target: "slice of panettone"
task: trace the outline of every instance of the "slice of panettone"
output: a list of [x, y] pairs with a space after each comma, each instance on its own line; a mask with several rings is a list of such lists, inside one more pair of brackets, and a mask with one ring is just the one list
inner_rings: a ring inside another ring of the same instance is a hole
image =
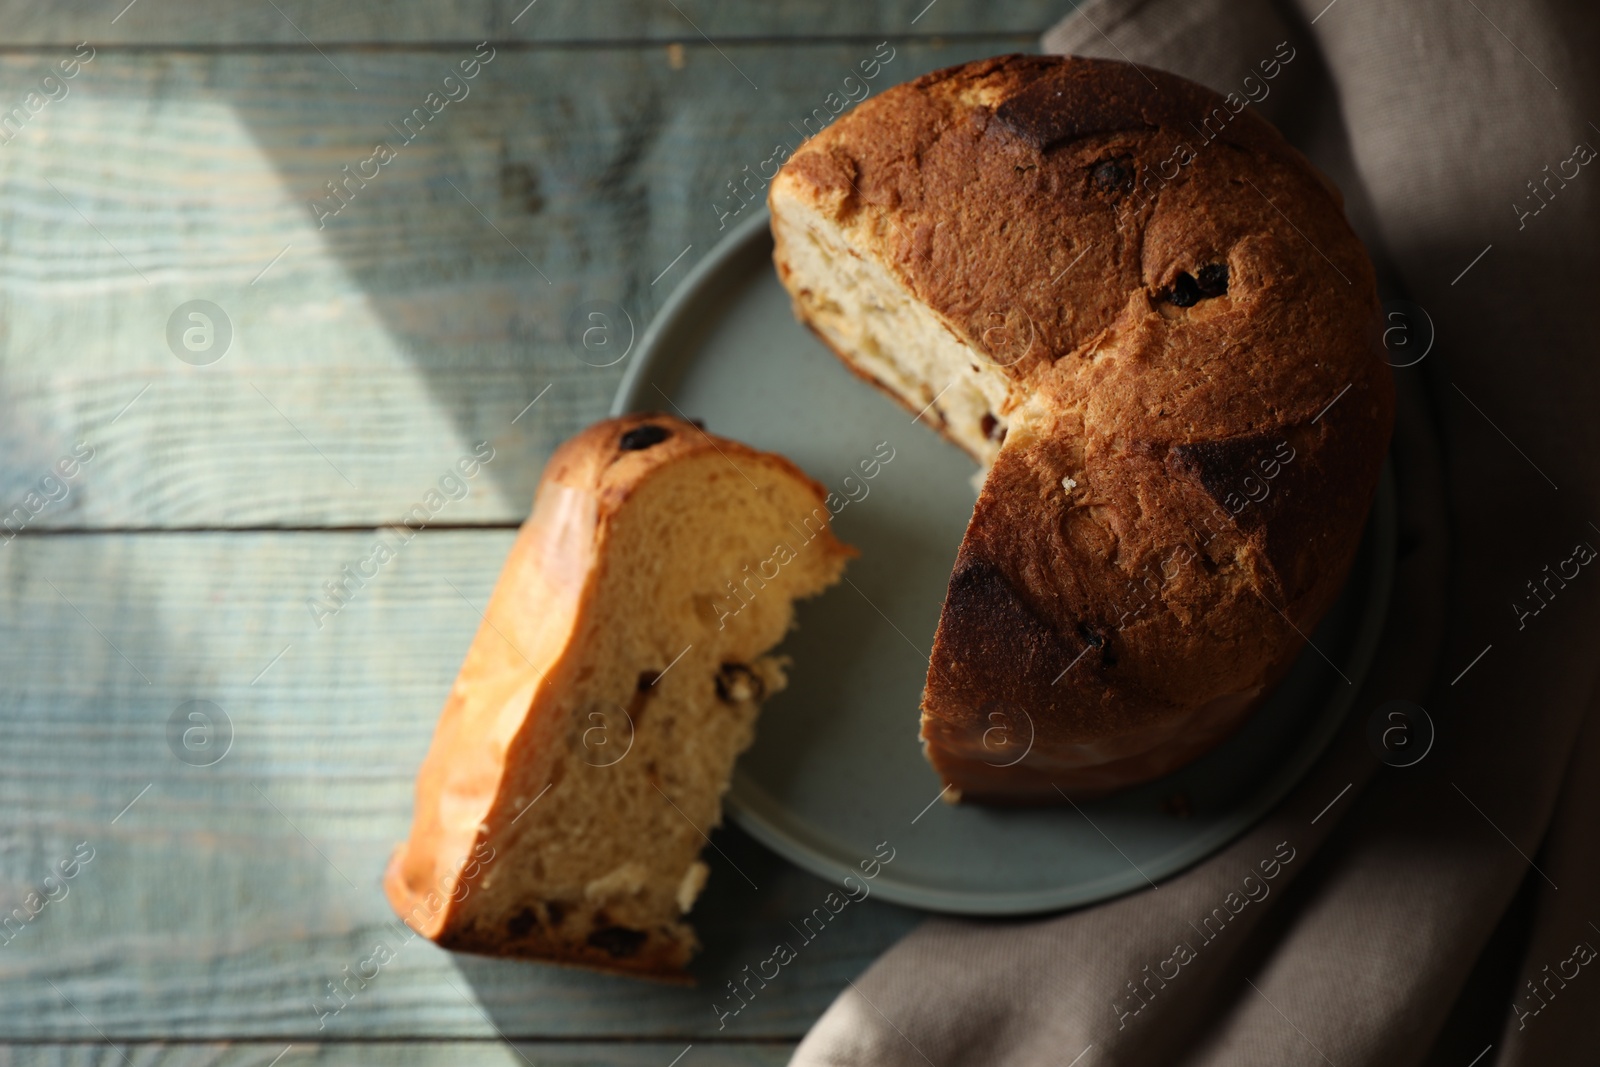
[[653, 413], [606, 420], [577, 435], [554, 454], [442, 714], [418, 778], [412, 835], [395, 851], [384, 882], [389, 901], [410, 926], [446, 947], [496, 955], [544, 959], [666, 978], [679, 978], [698, 943], [685, 918], [709, 871], [698, 857], [717, 823], [736, 757], [750, 743], [761, 700], [784, 685], [784, 663], [769, 652], [793, 625], [793, 601], [835, 584], [854, 551], [832, 534], [823, 489], [785, 458], [712, 435], [681, 419]]

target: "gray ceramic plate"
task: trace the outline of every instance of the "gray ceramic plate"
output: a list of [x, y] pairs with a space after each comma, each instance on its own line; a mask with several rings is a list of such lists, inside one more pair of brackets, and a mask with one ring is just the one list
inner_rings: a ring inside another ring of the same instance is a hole
[[[1199, 761], [1159, 781], [1072, 809], [999, 810], [934, 803], [941, 789], [917, 742], [918, 707], [929, 651], [952, 564], [975, 499], [972, 462], [876, 390], [859, 381], [795, 319], [770, 265], [771, 243], [764, 214], [747, 220], [694, 268], [640, 340], [613, 411], [664, 410], [702, 419], [714, 431], [788, 456], [842, 497], [854, 497], [834, 520], [837, 533], [863, 553], [847, 570], [848, 581], [798, 608], [798, 626], [782, 647], [794, 660], [789, 687], [766, 704], [753, 747], [740, 759], [728, 798], [731, 816], [748, 832], [795, 863], [833, 881], [853, 872], [884, 841], [896, 852], [871, 885], [883, 899], [946, 912], [996, 915], [1040, 912], [1093, 902], [1158, 882], [1216, 851], [1266, 813], [1314, 763], [1347, 712], [1378, 641], [1391, 582], [1395, 534], [1395, 493], [1387, 468], [1361, 553], [1340, 601], [1312, 637], [1350, 683], [1309, 647], [1273, 696], [1240, 733]], [[866, 481], [857, 465], [877, 454], [882, 441], [894, 456]], [[1189, 817], [1178, 818], [1163, 807], [1177, 793], [1187, 798]]]

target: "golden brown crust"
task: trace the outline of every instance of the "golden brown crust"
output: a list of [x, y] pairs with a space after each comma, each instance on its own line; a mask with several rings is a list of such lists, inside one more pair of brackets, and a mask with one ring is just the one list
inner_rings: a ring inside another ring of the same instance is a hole
[[[1393, 421], [1393, 383], [1381, 355], [1374, 272], [1333, 188], [1273, 128], [1237, 101], [1163, 72], [1092, 58], [1003, 56], [933, 73], [867, 100], [801, 147], [773, 183], [773, 201], [791, 197], [834, 224], [1012, 382], [1011, 428], [975, 509], [952, 575], [923, 700], [923, 735], [936, 768], [969, 797], [1038, 797], [1042, 781], [1087, 794], [1146, 779], [1188, 761], [1242, 723], [1284, 671], [1339, 590], [1358, 546]], [[996, 737], [1033, 739], [1029, 754], [1007, 770], [1017, 749], [994, 750]]]
[[[740, 460], [777, 465], [790, 475], [808, 484], [821, 499], [827, 490], [784, 456], [758, 450], [732, 439], [713, 435], [694, 423], [660, 412], [643, 412], [599, 421], [568, 440], [550, 456], [543, 479], [595, 493], [602, 502], [600, 520], [607, 520], [642, 482], [656, 469], [697, 454], [711, 452], [721, 455], [736, 465]], [[623, 441], [631, 431], [646, 426], [660, 426], [671, 434], [654, 445], [628, 448]]]
[[[657, 412], [605, 419], [560, 445], [546, 465], [532, 513], [521, 528], [447, 702], [418, 777], [411, 837], [393, 852], [384, 880], [385, 893], [397, 913], [419, 932], [446, 947], [480, 953], [540, 959], [681, 982], [691, 946], [655, 932], [622, 954], [560, 935], [545, 902], [535, 901], [501, 928], [480, 928], [469, 899], [479, 883], [494, 871], [506, 830], [526, 808], [502, 786], [510, 767], [530, 767], [536, 780], [548, 781], [568, 715], [560, 699], [580, 653], [574, 639], [585, 631], [614, 516], [655, 471], [712, 450], [736, 465], [773, 467], [808, 486], [820, 506], [827, 491], [786, 458], [709, 434], [694, 424]], [[854, 554], [828, 531], [823, 531], [829, 554]]]

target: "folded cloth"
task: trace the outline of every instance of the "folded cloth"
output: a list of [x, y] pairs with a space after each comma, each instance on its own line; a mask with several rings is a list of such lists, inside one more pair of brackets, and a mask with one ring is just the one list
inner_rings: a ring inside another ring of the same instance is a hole
[[[1308, 778], [1256, 829], [1195, 868], [1129, 897], [1048, 919], [1004, 922], [931, 919], [846, 987], [796, 1051], [794, 1065], [833, 1065], [1363, 1065], [1446, 1064], [1481, 1067], [1600, 1063], [1600, 857], [1592, 836], [1600, 800], [1600, 723], [1595, 704], [1600, 577], [1585, 566], [1600, 541], [1597, 393], [1600, 381], [1586, 299], [1600, 277], [1600, 165], [1600, 75], [1594, 68], [1600, 13], [1592, 5], [1524, 0], [1088, 0], [1044, 36], [1045, 51], [1104, 56], [1159, 67], [1248, 98], [1342, 188], [1349, 216], [1377, 262], [1385, 296], [1421, 306], [1407, 318], [1421, 362], [1395, 370], [1401, 400], [1392, 455], [1402, 504], [1397, 582], [1380, 652], [1341, 734]], [[1426, 757], [1410, 767], [1383, 766], [1365, 737], [1372, 712], [1396, 697], [1422, 703], [1438, 733]], [[1237, 908], [1247, 875], [1270, 891]], [[1204, 922], [1221, 905], [1230, 921]]]

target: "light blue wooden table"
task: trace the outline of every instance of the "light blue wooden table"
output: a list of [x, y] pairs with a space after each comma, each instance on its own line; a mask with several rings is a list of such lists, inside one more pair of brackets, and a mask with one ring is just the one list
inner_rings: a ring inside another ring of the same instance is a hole
[[[920, 919], [876, 900], [848, 914], [783, 976], [783, 984], [719, 1030], [711, 994], [816, 900], [824, 887], [730, 828], [716, 842], [762, 889], [717, 868], [694, 916], [706, 944], [693, 990], [446, 953], [418, 940], [331, 1014], [328, 990], [394, 929], [378, 883], [387, 853], [409, 824], [412, 775], [545, 459], [556, 443], [604, 413], [627, 362], [604, 366], [575, 342], [574, 309], [610, 301], [642, 332], [675, 283], [716, 243], [730, 189], [798, 131], [885, 41], [892, 52], [872, 91], [944, 64], [1026, 49], [1065, 5], [1043, 0], [737, 3], [732, 0], [452, 0], [384, 5], [150, 0], [38, 4], [5, 1], [0, 17], [0, 639], [0, 919], [0, 1064], [778, 1064], [846, 981]], [[417, 504], [431, 524], [333, 614], [307, 606]], [[495, 458], [469, 483], [445, 477], [481, 441]]]

